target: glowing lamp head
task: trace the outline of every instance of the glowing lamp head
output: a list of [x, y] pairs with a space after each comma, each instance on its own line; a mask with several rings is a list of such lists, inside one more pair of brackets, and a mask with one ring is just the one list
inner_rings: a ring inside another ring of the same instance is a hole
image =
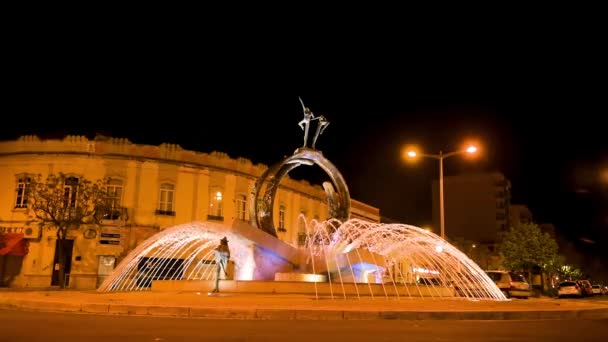
[[472, 145], [468, 147], [467, 147], [465, 151], [470, 154], [472, 154], [476, 153], [478, 149], [477, 148], [477, 147]]
[[414, 151], [409, 151], [408, 150], [407, 155], [409, 158], [413, 158], [417, 157], [417, 153]]

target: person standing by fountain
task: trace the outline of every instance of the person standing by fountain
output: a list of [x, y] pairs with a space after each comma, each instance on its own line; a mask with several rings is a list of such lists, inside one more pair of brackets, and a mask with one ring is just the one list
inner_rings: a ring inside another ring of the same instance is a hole
[[219, 287], [220, 273], [222, 270], [226, 278], [228, 275], [227, 271], [228, 263], [230, 256], [230, 251], [228, 245], [228, 241], [226, 237], [223, 237], [220, 241], [220, 243], [214, 250], [215, 259], [216, 263], [216, 269], [215, 286], [211, 293], [215, 293], [219, 292]]

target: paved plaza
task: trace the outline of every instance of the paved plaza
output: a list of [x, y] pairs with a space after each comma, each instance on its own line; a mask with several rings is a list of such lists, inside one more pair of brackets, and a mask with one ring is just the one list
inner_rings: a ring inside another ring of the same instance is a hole
[[464, 299], [400, 298], [370, 297], [354, 298], [328, 297], [318, 298], [308, 295], [239, 294], [223, 293], [210, 295], [205, 292], [134, 292], [100, 293], [93, 291], [50, 290], [30, 291], [20, 291], [2, 290], [0, 294], [0, 308], [41, 311], [125, 315], [191, 317], [214, 319], [341, 320], [360, 319], [370, 320], [389, 319], [414, 320], [494, 320], [608, 318], [608, 301], [589, 301], [572, 299], [532, 298], [527, 300], [491, 301], [473, 301]]

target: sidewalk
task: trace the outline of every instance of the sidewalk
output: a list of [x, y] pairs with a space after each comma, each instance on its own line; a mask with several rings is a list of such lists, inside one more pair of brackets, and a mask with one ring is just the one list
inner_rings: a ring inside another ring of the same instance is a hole
[[212, 319], [265, 319], [288, 320], [349, 320], [356, 319], [375, 320], [386, 319], [417, 320], [508, 320], [608, 318], [608, 302], [589, 302], [582, 300], [576, 300], [543, 298], [502, 302], [492, 301], [471, 301], [462, 299], [394, 298], [387, 299], [383, 297], [352, 299], [345, 299], [337, 297], [317, 299], [307, 295], [293, 295], [219, 294], [210, 296], [206, 293], [186, 292], [178, 293], [142, 292], [100, 293], [93, 291], [5, 291], [0, 291], [0, 308], [42, 311], [123, 315], [188, 317]]

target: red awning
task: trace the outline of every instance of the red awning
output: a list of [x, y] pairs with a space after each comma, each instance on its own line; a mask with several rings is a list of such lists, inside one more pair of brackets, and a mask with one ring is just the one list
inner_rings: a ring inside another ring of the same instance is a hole
[[24, 234], [20, 233], [8, 233], [6, 234], [0, 234], [0, 256], [5, 255], [24, 256], [28, 253], [29, 249], [29, 241], [24, 238]]

